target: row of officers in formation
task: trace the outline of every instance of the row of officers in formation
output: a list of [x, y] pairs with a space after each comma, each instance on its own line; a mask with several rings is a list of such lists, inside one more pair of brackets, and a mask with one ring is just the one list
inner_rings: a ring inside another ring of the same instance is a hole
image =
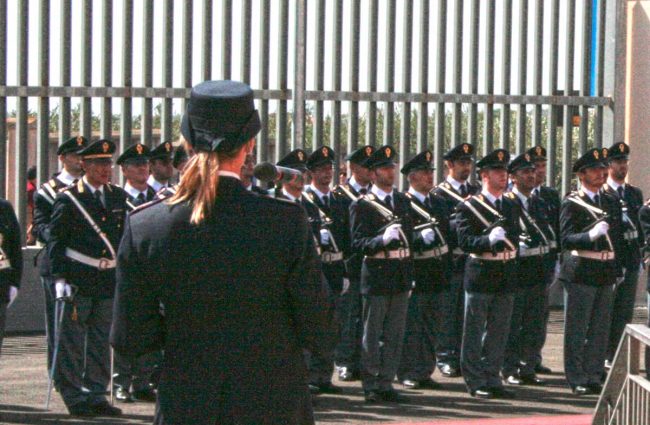
[[[279, 160], [276, 166], [294, 170], [271, 190], [254, 185], [254, 154], [249, 154], [239, 176], [245, 188], [258, 194], [301, 204], [309, 218], [339, 336], [335, 348], [325, 353], [305, 353], [311, 393], [341, 393], [331, 380], [335, 372], [341, 381], [361, 381], [367, 403], [396, 402], [401, 398], [394, 388], [395, 377], [406, 388], [438, 388], [432, 377], [436, 367], [443, 376], [463, 378], [469, 393], [476, 398], [512, 398], [516, 394], [504, 385], [545, 385], [541, 375], [551, 372], [541, 363], [548, 316], [548, 289], [555, 278], [565, 287], [564, 371], [574, 394], [600, 394], [607, 362], [611, 362], [626, 323], [631, 322], [646, 233], [650, 237], [650, 210], [639, 189], [626, 182], [629, 148], [624, 142], [586, 152], [573, 166], [581, 187], [561, 199], [557, 190], [544, 185], [547, 158], [545, 149], [538, 145], [513, 159], [508, 152], [499, 148], [476, 162], [474, 145], [463, 143], [445, 153], [446, 180], [434, 187], [431, 151], [419, 152], [399, 170], [408, 179], [408, 190], [396, 191], [396, 148], [364, 146], [348, 155], [350, 179], [332, 188], [336, 154], [329, 146], [318, 147], [310, 154], [298, 148]], [[46, 300], [48, 339], [48, 365], [53, 383], [71, 414], [79, 416], [121, 415], [121, 410], [106, 400], [109, 386], [119, 401], [155, 400], [157, 378], [164, 353], [156, 352], [135, 358], [111, 353], [108, 340], [113, 312], [116, 254], [128, 214], [166, 199], [176, 190], [171, 183], [175, 166], [181, 174], [188, 153], [166, 142], [153, 149], [137, 143], [116, 158], [127, 183], [122, 188], [110, 183], [116, 146], [108, 139], [89, 143], [82, 137], [74, 137], [59, 146], [58, 153], [63, 170], [41, 186], [36, 194], [33, 233], [45, 247], [38, 259]], [[10, 204], [3, 200], [0, 204], [0, 289], [4, 295], [0, 308], [0, 327], [4, 324], [6, 308], [18, 293], [22, 264], [18, 224]], [[469, 181], [476, 168], [479, 185]]]

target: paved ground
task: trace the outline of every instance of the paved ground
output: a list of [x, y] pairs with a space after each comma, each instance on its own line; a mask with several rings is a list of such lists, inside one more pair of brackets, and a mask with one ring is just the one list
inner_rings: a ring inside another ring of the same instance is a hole
[[[408, 391], [397, 385], [407, 401], [402, 404], [365, 405], [359, 383], [339, 383], [346, 388], [342, 396], [322, 396], [317, 399], [315, 408], [318, 424], [372, 424], [396, 422], [422, 422], [459, 419], [513, 417], [542, 415], [588, 414], [592, 412], [597, 400], [595, 396], [580, 398], [572, 395], [564, 380], [562, 372], [562, 311], [553, 311], [549, 325], [549, 337], [544, 352], [545, 363], [555, 371], [554, 375], [544, 376], [550, 384], [545, 387], [516, 387], [518, 398], [513, 401], [472, 399], [465, 391], [462, 379], [442, 379], [436, 371], [433, 377], [443, 385], [441, 390]], [[126, 414], [119, 420], [110, 419], [82, 420], [69, 418], [58, 394], [54, 393], [49, 411], [44, 410], [47, 384], [44, 336], [16, 336], [6, 338], [0, 358], [0, 424], [142, 424], [151, 422], [153, 405], [148, 403], [120, 404]], [[646, 309], [637, 309], [634, 322], [645, 321]]]

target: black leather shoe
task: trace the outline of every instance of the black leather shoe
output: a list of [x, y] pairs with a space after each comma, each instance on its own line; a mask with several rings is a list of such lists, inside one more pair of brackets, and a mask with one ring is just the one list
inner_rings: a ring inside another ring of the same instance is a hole
[[365, 402], [368, 403], [377, 403], [380, 399], [380, 398], [379, 394], [375, 391], [370, 390], [372, 391], [365, 391], [364, 394]]
[[133, 392], [133, 396], [136, 400], [143, 401], [152, 402], [156, 402], [156, 393], [154, 389], [152, 388], [145, 388], [147, 389], [134, 390]]
[[135, 401], [134, 400], [132, 395], [128, 390], [123, 387], [116, 387], [114, 391], [114, 395], [117, 400], [121, 402], [127, 403], [131, 403]]
[[[331, 394], [340, 394], [343, 392], [342, 388], [334, 385], [330, 382], [326, 382], [328, 383], [324, 383], [316, 385], [320, 393]], [[311, 383], [310, 386], [311, 388]]]
[[430, 378], [428, 379], [421, 380], [417, 383], [419, 383], [420, 388], [430, 389], [434, 390], [442, 388], [441, 387], [441, 385], [437, 382]]
[[493, 394], [495, 398], [506, 399], [515, 399], [516, 395], [514, 391], [507, 389], [503, 387], [493, 387], [488, 390]]
[[519, 380], [525, 385], [542, 386], [546, 385], [546, 381], [542, 379], [537, 377], [534, 373], [529, 375], [519, 375]]
[[486, 388], [482, 387], [474, 390], [470, 390], [470, 392], [471, 396], [476, 398], [483, 399], [490, 399], [494, 397], [493, 393], [488, 389]]
[[597, 383], [591, 383], [593, 384], [588, 384], [587, 387], [593, 394], [595, 394], [599, 395], [602, 391], [602, 385]]
[[442, 364], [439, 369], [443, 376], [450, 377], [457, 377], [461, 376], [460, 370], [452, 365], [450, 364]]
[[398, 403], [402, 401], [401, 398], [398, 393], [393, 389], [389, 389], [391, 390], [380, 391], [379, 394], [380, 397], [383, 401], [390, 402]]
[[535, 366], [534, 370], [536, 374], [542, 374], [549, 375], [553, 373], [551, 369], [541, 364], [540, 364], [536, 366]]
[[360, 378], [360, 373], [356, 372], [353, 371], [345, 367], [343, 367], [339, 369], [339, 380], [346, 382], [350, 382], [359, 380]]
[[402, 381], [402, 385], [407, 388], [412, 389], [416, 389], [420, 388], [420, 382], [416, 380], [406, 379]]
[[69, 414], [73, 416], [84, 417], [88, 417], [97, 416], [97, 414], [93, 408], [86, 402], [81, 402], [76, 404], [69, 406], [68, 407]]
[[580, 385], [575, 385], [577, 386], [572, 386], [572, 390], [573, 394], [580, 396], [593, 394], [592, 393], [591, 391], [588, 387]]
[[510, 385], [523, 385], [524, 383], [522, 379], [517, 375], [508, 375], [505, 379], [506, 383], [507, 383]]
[[122, 410], [113, 406], [111, 406], [108, 402], [104, 401], [99, 403], [90, 405], [91, 409], [99, 416], [107, 416], [114, 417], [122, 415]]
[[315, 395], [320, 393], [320, 390], [318, 386], [314, 384], [308, 384], [308, 389], [309, 387], [310, 394]]

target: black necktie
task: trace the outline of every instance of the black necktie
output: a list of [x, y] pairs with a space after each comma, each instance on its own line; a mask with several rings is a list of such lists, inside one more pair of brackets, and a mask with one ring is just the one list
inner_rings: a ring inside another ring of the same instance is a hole
[[431, 205], [430, 198], [427, 196], [424, 201], [424, 206], [429, 209], [431, 209]]
[[467, 195], [467, 188], [465, 184], [462, 184], [460, 187], [460, 194], [462, 197], [466, 197]]
[[136, 199], [137, 201], [136, 205], [140, 205], [144, 203], [146, 201], [145, 194], [141, 192], [142, 193], [139, 193]]
[[393, 207], [392, 203], [392, 199], [390, 195], [387, 195], [384, 200], [384, 202], [388, 207], [388, 208], [392, 209]]
[[94, 196], [95, 198], [99, 203], [102, 207], [104, 206], [102, 198], [102, 194], [100, 190], [96, 190], [94, 193]]
[[625, 198], [624, 197], [624, 190], [623, 186], [619, 186], [617, 189], [618, 194], [621, 199]]
[[502, 203], [501, 199], [497, 199], [495, 202], [495, 204], [497, 211], [501, 212], [501, 209]]
[[329, 208], [329, 195], [325, 195], [322, 199], [322, 204], [323, 202], [324, 207]]
[[366, 188], [362, 188], [359, 190], [359, 194], [362, 195], [363, 195], [367, 194], [367, 190]]
[[593, 200], [596, 205], [600, 206], [600, 196], [597, 194], [595, 195]]

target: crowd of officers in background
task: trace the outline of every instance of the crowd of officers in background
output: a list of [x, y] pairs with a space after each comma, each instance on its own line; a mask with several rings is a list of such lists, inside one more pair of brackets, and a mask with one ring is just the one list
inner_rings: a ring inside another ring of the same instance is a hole
[[[650, 237], [650, 208], [637, 188], [626, 182], [629, 147], [623, 143], [588, 151], [573, 164], [580, 188], [561, 199], [556, 189], [545, 185], [547, 152], [539, 145], [514, 158], [500, 148], [475, 161], [475, 146], [463, 142], [444, 154], [446, 178], [434, 186], [432, 152], [419, 152], [398, 171], [409, 181], [404, 193], [395, 188], [398, 178], [395, 147], [364, 146], [346, 156], [350, 178], [335, 186], [333, 165], [338, 154], [326, 146], [318, 147], [310, 154], [298, 148], [279, 160], [276, 165], [298, 171], [291, 180], [269, 186], [254, 179], [255, 157], [249, 154], [239, 176], [247, 190], [301, 204], [308, 214], [321, 261], [324, 282], [331, 297], [333, 326], [338, 328], [338, 345], [327, 355], [304, 354], [309, 370], [308, 386], [313, 394], [343, 392], [331, 382], [335, 372], [340, 381], [361, 381], [367, 403], [400, 402], [394, 383], [396, 378], [406, 389], [440, 388], [432, 378], [436, 368], [446, 377], [463, 377], [469, 394], [478, 398], [513, 398], [516, 394], [505, 386], [546, 384], [540, 376], [552, 372], [541, 363], [546, 334], [549, 286], [558, 279], [565, 291], [564, 370], [575, 395], [600, 394], [607, 365], [612, 361], [625, 324], [631, 322], [646, 233]], [[107, 401], [107, 389], [111, 384], [117, 401], [154, 400], [162, 352], [136, 358], [113, 357], [108, 344], [115, 285], [115, 256], [127, 214], [173, 195], [174, 167], [181, 173], [188, 153], [166, 141], [153, 149], [136, 143], [116, 158], [126, 182], [122, 188], [110, 182], [116, 146], [109, 139], [90, 143], [80, 135], [61, 144], [57, 153], [63, 169], [40, 187], [34, 198], [33, 236], [45, 247], [38, 259], [46, 301], [48, 364], [53, 383], [71, 414], [79, 416], [118, 416], [122, 411]], [[2, 200], [0, 204], [0, 271], [5, 299], [0, 302], [0, 326], [4, 329], [5, 310], [18, 292], [21, 271], [20, 232], [11, 205]]]

